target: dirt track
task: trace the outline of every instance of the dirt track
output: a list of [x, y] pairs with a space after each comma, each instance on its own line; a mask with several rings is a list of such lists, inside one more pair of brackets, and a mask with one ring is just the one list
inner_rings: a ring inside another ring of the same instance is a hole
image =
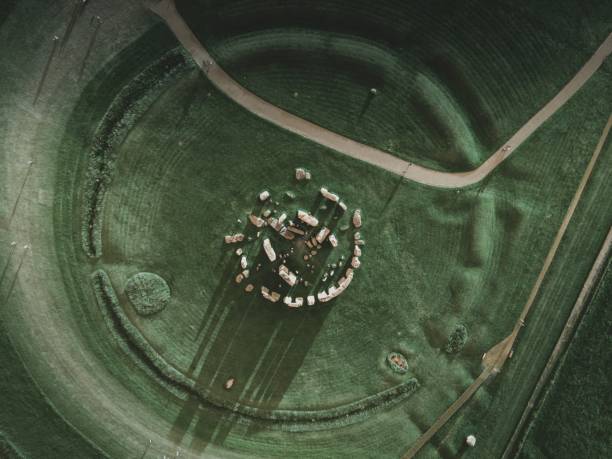
[[564, 353], [573, 336], [574, 330], [579, 323], [584, 309], [588, 304], [593, 290], [597, 285], [603, 271], [612, 247], [612, 227], [609, 232], [595, 261], [572, 310], [564, 328], [536, 385], [517, 426], [503, 454], [502, 459], [509, 458], [516, 453], [517, 443], [520, 437], [526, 438], [526, 432], [523, 436], [524, 427], [531, 416], [531, 414], [543, 390], [547, 384], [559, 359]]
[[546, 257], [541, 270], [511, 334], [487, 352], [486, 357], [483, 362], [485, 368], [476, 380], [447, 409], [434, 423], [411, 447], [403, 457], [407, 459], [414, 457], [417, 453], [437, 432], [473, 395], [488, 378], [492, 374], [500, 372], [509, 356], [511, 351], [539, 292], [543, 281], [551, 265], [563, 237], [571, 220], [605, 142], [612, 127], [612, 114], [608, 120], [587, 167]]
[[193, 33], [177, 11], [173, 0], [162, 0], [156, 3], [149, 5], [150, 9], [163, 18], [176, 37], [215, 86], [234, 101], [256, 115], [302, 137], [352, 157], [372, 164], [419, 183], [442, 188], [458, 188], [468, 186], [478, 182], [485, 178], [507, 158], [535, 131], [573, 96], [589, 79], [612, 52], [612, 32], [571, 80], [561, 89], [559, 93], [522, 126], [507, 142], [478, 167], [470, 171], [453, 173], [433, 170], [403, 160], [386, 152], [355, 141], [298, 117], [262, 99], [242, 86], [230, 76], [219, 66]]

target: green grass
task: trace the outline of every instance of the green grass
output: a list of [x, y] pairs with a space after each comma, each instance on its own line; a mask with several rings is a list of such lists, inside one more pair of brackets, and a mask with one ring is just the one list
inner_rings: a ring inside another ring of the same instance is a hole
[[[106, 456], [82, 436], [58, 414], [31, 378], [6, 333], [4, 322], [0, 322], [0, 391], [2, 403], [0, 403], [0, 457], [10, 459], [25, 458], [57, 458], [62, 457], [101, 458]], [[3, 297], [6, 291], [1, 290]]]
[[[48, 180], [56, 183], [53, 221], [34, 222], [56, 246], [46, 248], [47, 262], [38, 268], [57, 277], [68, 294], [54, 290], [54, 313], [78, 331], [78, 344], [101, 361], [110, 375], [142, 404], [172, 428], [161, 433], [201, 453], [211, 444], [232, 452], [264, 457], [397, 457], [471, 383], [480, 370], [480, 355], [507, 333], [522, 306], [608, 114], [609, 74], [600, 74], [484, 183], [464, 190], [437, 190], [412, 183], [298, 138], [251, 115], [222, 96], [195, 69], [165, 81], [146, 110], [138, 111], [112, 149], [116, 158], [99, 218], [103, 255], [94, 261], [82, 251], [82, 216], [87, 204], [87, 160], [97, 128], [119, 94], [177, 44], [161, 24], [109, 61], [84, 90], [65, 128], [36, 139], [38, 148], [63, 134], [55, 169], [50, 168]], [[208, 34], [204, 40], [227, 69], [259, 94], [321, 124], [435, 167], [457, 170], [475, 165], [558, 89], [602, 38], [606, 27], [593, 18], [609, 17], [606, 5], [595, 5], [587, 16], [573, 2], [556, 3], [550, 18], [532, 7], [480, 8], [476, 1], [450, 14], [442, 2], [407, 10], [403, 3], [384, 4], [331, 2], [305, 10], [300, 2], [239, 2], [213, 4], [202, 23]], [[314, 176], [298, 190], [310, 196], [323, 184], [365, 212], [363, 265], [348, 291], [328, 307], [294, 312], [265, 302], [256, 295], [245, 297], [232, 281], [236, 259], [222, 244], [223, 234], [243, 228], [234, 221], [251, 210], [255, 194], [266, 187], [278, 196], [294, 186], [292, 176], [295, 166], [306, 166]], [[612, 156], [608, 146], [596, 171], [598, 187], [589, 188], [553, 273], [509, 367], [433, 443], [426, 455], [454, 454], [465, 430], [478, 429], [479, 443], [473, 455], [496, 456], [551, 344], [559, 330], [610, 219], [601, 197], [612, 194], [604, 174]], [[226, 402], [253, 402], [269, 411], [330, 409], [381, 394], [416, 377], [421, 387], [409, 398], [339, 427], [322, 424], [308, 429], [240, 422], [234, 415], [171, 390], [147, 364], [134, 365], [134, 349], [107, 324], [90, 287], [90, 275], [103, 268], [116, 288], [114, 302], [123, 319], [168, 364]], [[168, 308], [151, 317], [139, 317], [122, 289], [130, 277], [143, 270], [160, 274], [173, 290]], [[101, 448], [125, 455], [129, 439], [111, 438], [103, 428], [117, 421], [80, 416], [78, 401], [62, 416], [85, 421], [76, 427]], [[0, 429], [20, 448], [28, 442], [27, 416], [2, 415]], [[466, 324], [470, 337], [461, 353], [449, 357], [443, 350], [456, 323]], [[393, 350], [406, 356], [409, 372], [400, 376], [390, 370], [385, 358]], [[27, 318], [12, 318], [11, 336], [27, 347]], [[569, 13], [583, 24], [564, 37], [564, 19]], [[62, 457], [87, 457], [87, 446], [70, 452]], [[44, 368], [44, 360], [29, 357], [27, 368]], [[236, 377], [235, 389], [228, 393], [222, 386], [228, 377]], [[24, 296], [15, 295], [10, 307], [18, 308]], [[379, 95], [368, 101], [369, 88], [379, 88]], [[1, 215], [8, 216], [11, 203], [4, 201]], [[12, 357], [7, 365], [12, 375], [17, 365]], [[42, 411], [41, 423], [53, 417]]]
[[374, 410], [384, 408], [397, 403], [405, 399], [418, 389], [419, 385], [417, 380], [413, 378], [388, 389], [356, 401], [339, 406], [334, 406], [326, 409], [312, 410], [297, 409], [291, 410], [282, 410], [270, 409], [268, 404], [244, 405], [231, 395], [220, 398], [201, 385], [201, 380], [197, 381], [182, 374], [169, 364], [148, 342], [139, 330], [135, 328], [123, 311], [107, 273], [98, 269], [92, 276], [93, 287], [102, 313], [109, 318], [107, 323], [111, 332], [124, 349], [130, 349], [137, 365], [148, 364], [153, 373], [160, 378], [165, 386], [173, 386], [171, 390], [179, 389], [190, 395], [197, 395], [203, 404], [207, 404], [233, 412], [243, 416], [242, 423], [254, 420], [265, 420], [283, 424], [283, 429], [301, 431], [313, 428], [321, 429], [320, 424], [324, 424], [325, 428], [336, 428], [354, 422], [354, 416], [362, 419], [371, 414]]
[[[410, 373], [422, 382], [421, 388], [402, 409], [415, 425], [424, 428], [469, 384], [479, 370], [480, 355], [507, 333], [523, 303], [508, 303], [507, 298], [525, 298], [563, 214], [600, 131], [603, 106], [596, 101], [607, 80], [597, 77], [593, 87], [556, 119], [485, 184], [458, 192], [437, 190], [410, 183], [297, 138], [255, 118], [224, 98], [195, 72], [171, 84], [131, 130], [119, 148], [102, 231], [105, 250], [102, 260], [114, 284], [123, 285], [132, 274], [146, 269], [164, 276], [174, 293], [169, 308], [149, 320], [131, 313], [125, 298], [118, 296], [131, 320], [166, 360], [184, 372], [194, 374], [204, 386], [223, 398], [222, 384], [229, 375], [246, 382], [260, 366], [282, 363], [268, 392], [244, 394], [278, 409], [336, 404], [381, 390], [393, 380], [384, 360], [391, 349], [407, 354]], [[303, 165], [313, 172], [313, 182], [303, 185], [306, 193], [324, 184], [364, 211], [366, 244], [363, 269], [345, 296], [325, 312], [297, 313], [274, 307], [256, 298], [246, 302], [230, 276], [236, 259], [222, 248], [223, 235], [242, 228], [234, 219], [251, 211], [255, 194], [266, 187], [278, 196], [291, 187], [293, 168]], [[463, 352], [451, 359], [441, 352], [456, 322], [465, 323], [471, 336]], [[558, 136], [577, 115], [581, 120], [579, 135]], [[565, 163], [554, 160], [558, 153], [574, 151]], [[403, 429], [414, 439], [417, 430], [407, 422]], [[293, 444], [292, 438], [274, 436], [284, 445]], [[197, 355], [207, 343], [212, 344], [203, 358]], [[542, 199], [541, 190], [549, 190], [554, 199]], [[240, 435], [228, 435], [236, 445], [241, 445]], [[260, 364], [251, 357], [268, 352]], [[343, 342], [337, 336], [360, 337]], [[292, 338], [297, 346], [285, 349]], [[352, 365], [345, 371], [347, 355]], [[286, 351], [294, 356], [284, 362]]]
[[[499, 147], [570, 79], [610, 31], [608, 19], [612, 17], [612, 7], [605, 2], [587, 4], [574, 0], [518, 6], [506, 0], [492, 2], [470, 1], [458, 5], [444, 1], [413, 3], [388, 0], [378, 2], [335, 0], [312, 4], [294, 0], [241, 0], [224, 2], [201, 0], [178, 2], [179, 10], [204, 44], [234, 78], [263, 98], [289, 111], [330, 129], [428, 167], [455, 171], [475, 168]], [[581, 22], [580, 28], [567, 25], [568, 17]], [[378, 96], [369, 95], [370, 88], [377, 88]]]
[[612, 327], [612, 311], [609, 306], [612, 296], [612, 265], [610, 261], [603, 277], [600, 282], [571, 343], [553, 377], [542, 406], [539, 407], [520, 457], [531, 458], [540, 457], [573, 458], [578, 457], [601, 458], [609, 456], [612, 439], [612, 394], [609, 390], [612, 384], [609, 368], [612, 357], [612, 337], [609, 332]]
[[104, 195], [109, 186], [115, 159], [115, 149], [140, 115], [148, 109], [148, 105], [158, 96], [159, 87], [168, 79], [173, 77], [185, 64], [185, 56], [179, 51], [169, 53], [154, 63], [154, 68], [148, 68], [140, 74], [120, 91], [111, 104], [97, 128], [89, 156], [89, 166], [85, 196], [85, 202], [82, 229], [83, 246], [89, 256], [100, 257], [102, 250], [100, 235], [99, 220], [97, 216], [103, 212]]
[[[612, 162], [612, 142], [608, 139], [562, 243], [517, 343], [513, 358], [507, 363], [501, 374], [481, 389], [475, 398], [431, 443], [443, 454], [455, 454], [460, 451], [466, 435], [474, 432], [479, 439], [476, 449], [466, 451], [466, 456], [479, 457], [496, 457], [501, 455], [519, 419], [555, 343], [612, 222], [605, 197], [612, 193], [612, 185], [607, 178]], [[542, 250], [538, 255], [525, 253], [516, 268], [530, 270], [529, 281], [523, 286], [516, 286], [525, 293], [508, 297], [508, 302], [521, 307], [526, 300], [526, 292], [532, 286], [563, 215], [566, 211], [580, 176], [583, 172], [609, 115], [607, 98], [600, 95], [609, 93], [610, 82], [604, 73], [594, 77], [576, 99], [571, 102], [528, 142], [523, 151], [538, 153], [538, 171], [544, 177], [546, 168], [561, 170], [564, 177], [557, 185], [538, 180], [537, 184], [529, 185], [533, 198], [532, 203], [538, 202], [543, 206], [539, 224], [534, 224], [533, 231], [541, 234]], [[524, 168], [533, 160], [533, 156], [518, 154], [504, 168]], [[542, 236], [545, 231], [550, 231], [547, 241]], [[560, 215], [557, 221], [551, 219], [554, 214]], [[528, 177], [534, 174], [524, 169]], [[427, 452], [433, 455], [433, 447]]]

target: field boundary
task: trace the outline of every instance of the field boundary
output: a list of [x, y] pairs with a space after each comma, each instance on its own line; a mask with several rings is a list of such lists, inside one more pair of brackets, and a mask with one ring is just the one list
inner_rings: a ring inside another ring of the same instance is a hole
[[521, 436], [525, 437], [530, 428], [527, 423], [532, 417], [532, 413], [544, 389], [548, 384], [560, 358], [562, 358], [571, 342], [576, 328], [580, 323], [584, 312], [598, 287], [612, 248], [612, 228], [610, 228], [605, 240], [589, 273], [565, 325], [546, 364], [509, 442], [503, 454], [502, 459], [510, 458], [515, 451], [520, 451], [522, 444]]
[[198, 39], [178, 12], [174, 0], [150, 0], [147, 7], [163, 19], [183, 46], [214, 86], [232, 100], [255, 115], [284, 129], [316, 143], [362, 161], [369, 163], [405, 178], [425, 185], [442, 188], [459, 188], [472, 185], [484, 179], [506, 159], [534, 132], [573, 96], [590, 78], [599, 68], [612, 52], [612, 32], [608, 36], [589, 59], [561, 90], [520, 128], [496, 151], [478, 167], [470, 171], [453, 173], [433, 170], [401, 159], [385, 151], [361, 143], [329, 130], [286, 111], [264, 100], [241, 85], [222, 69]]
[[479, 377], [447, 409], [421, 437], [420, 436], [403, 457], [403, 459], [409, 459], [415, 456], [418, 452], [457, 411], [462, 407], [488, 378], [492, 374], [499, 373], [510, 354], [518, 337], [520, 331], [525, 324], [525, 320], [531, 309], [540, 290], [543, 281], [550, 267], [565, 233], [573, 216], [577, 206], [612, 127], [612, 115], [610, 115], [570, 204], [551, 246], [538, 276], [511, 334], [487, 353], [484, 362], [485, 368]]

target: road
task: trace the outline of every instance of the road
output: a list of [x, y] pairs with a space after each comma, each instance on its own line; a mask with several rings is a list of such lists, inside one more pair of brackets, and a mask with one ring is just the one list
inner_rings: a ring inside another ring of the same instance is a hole
[[148, 7], [164, 20], [182, 45], [191, 55], [196, 64], [203, 70], [207, 77], [217, 88], [231, 99], [254, 114], [280, 127], [321, 145], [384, 169], [418, 183], [441, 188], [457, 188], [469, 186], [483, 180], [517, 149], [521, 144], [576, 93], [600, 67], [604, 61], [612, 52], [612, 32], [572, 79], [542, 108], [531, 118], [506, 142], [476, 169], [464, 172], [447, 172], [432, 170], [404, 160], [379, 149], [358, 142], [324, 128], [290, 113], [262, 99], [242, 86], [222, 69], [203, 46], [177, 11], [174, 0], [152, 0]]
[[520, 437], [522, 436], [525, 426], [545, 386], [546, 386], [559, 359], [563, 354], [573, 335], [574, 330], [578, 323], [583, 311], [591, 297], [591, 293], [596, 286], [612, 248], [612, 229], [611, 227], [598, 255], [584, 284], [561, 334], [540, 377], [528, 402], [517, 426], [503, 454], [502, 459], [513, 457]]
[[466, 390], [458, 399], [454, 401], [429, 429], [420, 436], [403, 457], [407, 459], [414, 457], [418, 452], [437, 432], [472, 396], [488, 378], [492, 374], [499, 372], [508, 358], [512, 349], [539, 292], [543, 281], [552, 263], [562, 239], [573, 216], [577, 206], [612, 127], [612, 115], [610, 115], [590, 160], [570, 204], [553, 242], [545, 259], [541, 270], [511, 334], [491, 349], [483, 360], [484, 370], [480, 375]]

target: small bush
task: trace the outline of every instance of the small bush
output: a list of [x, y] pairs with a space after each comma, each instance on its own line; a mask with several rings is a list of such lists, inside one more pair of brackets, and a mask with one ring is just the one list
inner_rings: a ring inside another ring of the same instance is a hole
[[399, 374], [403, 374], [407, 373], [408, 369], [408, 364], [405, 356], [400, 353], [396, 352], [390, 352], [387, 357], [387, 362], [390, 367], [394, 372]]
[[465, 325], [457, 324], [454, 329], [451, 333], [449, 337], [448, 343], [446, 344], [445, 351], [450, 354], [455, 354], [461, 351], [466, 343], [468, 338], [468, 333]]

